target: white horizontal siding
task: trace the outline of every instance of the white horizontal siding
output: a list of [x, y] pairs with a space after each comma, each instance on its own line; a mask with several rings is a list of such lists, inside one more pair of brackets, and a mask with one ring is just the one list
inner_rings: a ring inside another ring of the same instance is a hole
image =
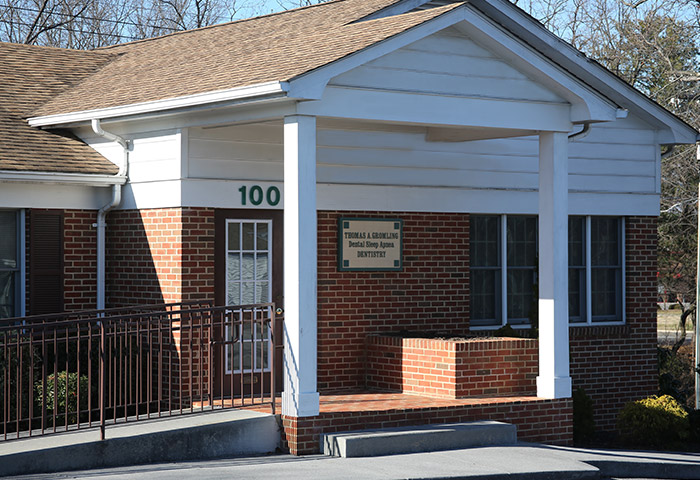
[[432, 93], [472, 97], [484, 97], [562, 103], [563, 99], [531, 79], [509, 64], [453, 29], [448, 29], [384, 56], [343, 74], [331, 80], [330, 85], [388, 90]]
[[[529, 190], [536, 189], [538, 184], [538, 140], [536, 136], [463, 142], [426, 142], [424, 127], [400, 127], [320, 120], [317, 135], [318, 183], [482, 189], [508, 189]], [[634, 119], [593, 127], [586, 138], [569, 143], [570, 190], [587, 192], [656, 194], [657, 169], [653, 130], [636, 125]], [[191, 128], [189, 136], [189, 168], [191, 177], [239, 180], [283, 181], [282, 125], [270, 124], [261, 126], [250, 125], [207, 130]]]
[[147, 137], [134, 139], [132, 149], [129, 155], [129, 178], [131, 183], [176, 179], [181, 178], [180, 136], [177, 132], [168, 134], [160, 134]]

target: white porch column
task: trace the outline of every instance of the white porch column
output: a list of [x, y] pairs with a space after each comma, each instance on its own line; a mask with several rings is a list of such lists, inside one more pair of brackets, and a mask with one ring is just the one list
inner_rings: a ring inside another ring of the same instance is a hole
[[537, 396], [547, 398], [566, 398], [571, 396], [571, 380], [569, 370], [568, 272], [568, 139], [566, 133], [554, 132], [542, 132], [539, 138], [539, 375], [537, 379]]
[[284, 390], [282, 400], [282, 415], [298, 417], [316, 416], [319, 412], [319, 395], [317, 391], [317, 224], [316, 197], [316, 117], [293, 115], [284, 118], [284, 300], [285, 313], [284, 330]]

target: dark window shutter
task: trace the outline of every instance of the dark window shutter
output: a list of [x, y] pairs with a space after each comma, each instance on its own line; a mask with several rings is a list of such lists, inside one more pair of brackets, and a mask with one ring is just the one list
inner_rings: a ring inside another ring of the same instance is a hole
[[30, 246], [29, 258], [30, 264], [29, 275], [30, 311], [31, 315], [62, 312], [64, 308], [63, 257], [63, 212], [59, 210], [31, 210], [30, 223]]

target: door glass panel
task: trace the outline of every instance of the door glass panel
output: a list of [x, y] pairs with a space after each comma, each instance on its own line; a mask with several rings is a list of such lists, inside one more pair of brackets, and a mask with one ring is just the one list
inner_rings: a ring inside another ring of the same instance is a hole
[[269, 259], [267, 253], [257, 253], [256, 270], [256, 280], [267, 280], [269, 276], [269, 268], [268, 263]]
[[269, 350], [267, 342], [256, 342], [256, 366], [260, 368], [260, 362], [262, 358], [263, 368], [267, 369], [269, 363], [268, 359], [269, 355]]
[[257, 299], [256, 303], [265, 303], [269, 302], [269, 289], [268, 282], [259, 282], [257, 285], [256, 297]]
[[255, 303], [255, 282], [244, 282], [241, 284], [242, 288], [241, 301], [243, 305], [246, 305]]
[[252, 346], [252, 342], [245, 342], [241, 345], [243, 346], [242, 352], [243, 350], [243, 370], [250, 370], [252, 365], [251, 358]]
[[[240, 370], [240, 344], [236, 343], [238, 344], [234, 344], [233, 349], [233, 365], [235, 370]], [[229, 372], [232, 368], [228, 368]]]
[[255, 236], [255, 223], [243, 223], [242, 227], [243, 235], [243, 250], [254, 250], [255, 240], [254, 242]]
[[229, 253], [227, 263], [227, 279], [230, 285], [232, 281], [236, 281], [240, 280], [240, 254], [236, 253]]
[[236, 251], [240, 250], [240, 223], [228, 223], [228, 249]]
[[230, 282], [228, 288], [228, 292], [227, 301], [228, 305], [236, 305], [240, 304], [241, 300], [240, 295], [240, 282]]
[[249, 319], [246, 319], [243, 325], [243, 334], [242, 339], [245, 341], [250, 341], [252, 338], [252, 330], [251, 323]]
[[257, 244], [256, 246], [259, 251], [268, 249], [268, 223], [258, 223], [257, 226]]
[[255, 253], [243, 253], [241, 256], [241, 280], [255, 280]]

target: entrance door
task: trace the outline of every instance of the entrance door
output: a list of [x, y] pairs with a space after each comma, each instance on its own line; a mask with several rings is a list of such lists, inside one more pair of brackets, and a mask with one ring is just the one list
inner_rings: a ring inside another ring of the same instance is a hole
[[[245, 305], [274, 302], [276, 307], [281, 308], [282, 292], [282, 213], [277, 211], [259, 211], [240, 210], [216, 212], [216, 296], [218, 305]], [[214, 352], [215, 364], [221, 371], [217, 371], [215, 377], [215, 394], [232, 395], [246, 395], [269, 391], [273, 345], [271, 331], [254, 322], [250, 313], [233, 311], [233, 315], [240, 323], [217, 333], [229, 341], [235, 338], [241, 341], [228, 344]], [[281, 380], [281, 357], [276, 363], [276, 378]], [[278, 345], [282, 343], [281, 326], [273, 337]], [[282, 388], [279, 380], [276, 389]], [[261, 311], [257, 318], [265, 316]], [[221, 362], [222, 353], [226, 361]]]

